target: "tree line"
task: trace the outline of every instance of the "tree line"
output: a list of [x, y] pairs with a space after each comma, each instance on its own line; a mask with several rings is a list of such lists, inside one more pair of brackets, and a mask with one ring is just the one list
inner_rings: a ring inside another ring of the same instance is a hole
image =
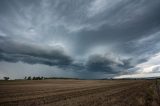
[[39, 77], [40, 76], [36, 77], [35, 76], [33, 77], [29, 76], [27, 77], [26, 75], [24, 79], [27, 80], [44, 80], [45, 78], [43, 76]]
[[[44, 80], [46, 78], [42, 76], [40, 78], [39, 76], [37, 77], [33, 76], [35, 77], [27, 76], [29, 77], [25, 76], [24, 80]], [[3, 80], [10, 80], [10, 77], [3, 77]], [[22, 79], [21, 78], [21, 80], [22, 80]]]

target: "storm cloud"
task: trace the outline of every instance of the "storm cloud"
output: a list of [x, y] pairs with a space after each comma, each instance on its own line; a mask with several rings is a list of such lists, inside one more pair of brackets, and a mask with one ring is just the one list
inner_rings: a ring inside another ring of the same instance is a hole
[[30, 44], [20, 43], [11, 41], [8, 39], [4, 37], [1, 37], [0, 42], [1, 47], [0, 48], [0, 59], [1, 61], [16, 62], [20, 61], [31, 64], [36, 64], [36, 63], [48, 65], [53, 66], [55, 65], [60, 66], [66, 66], [71, 64], [72, 62], [72, 61], [71, 57], [66, 54], [62, 47], [58, 46], [53, 47], [49, 47], [41, 45]]
[[[1, 0], [0, 3], [0, 66], [0, 76], [4, 75], [4, 73], [12, 73], [22, 69], [22, 67], [18, 67], [18, 65], [33, 68], [33, 73], [41, 74], [41, 68], [49, 74], [56, 71], [56, 73], [61, 72], [61, 76], [65, 77], [66, 73], [70, 73], [70, 77], [87, 78], [126, 77], [133, 75], [137, 76], [138, 75], [142, 77], [146, 75], [151, 76], [155, 72], [159, 75], [159, 68], [160, 38], [160, 1], [158, 0], [150, 1], [152, 0], [115, 0], [117, 1], [109, 0], [37, 0]], [[21, 76], [25, 76], [24, 74], [18, 75], [13, 75], [14, 78]], [[2, 71], [7, 69], [7, 72]]]
[[132, 67], [129, 60], [122, 60], [119, 58], [115, 58], [111, 57], [108, 55], [93, 55], [89, 57], [89, 59], [86, 64], [87, 70], [95, 72], [104, 72], [108, 74], [113, 74], [120, 73], [125, 70], [131, 68], [132, 68]]

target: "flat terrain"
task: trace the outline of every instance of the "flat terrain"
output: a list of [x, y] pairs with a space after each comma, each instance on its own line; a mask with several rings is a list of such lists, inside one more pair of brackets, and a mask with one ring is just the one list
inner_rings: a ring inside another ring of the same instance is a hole
[[54, 106], [159, 106], [158, 101], [160, 100], [159, 97], [159, 85], [155, 85], [157, 84], [155, 80], [36, 80], [38, 81], [30, 80], [22, 80], [16, 81], [0, 81], [0, 106]]

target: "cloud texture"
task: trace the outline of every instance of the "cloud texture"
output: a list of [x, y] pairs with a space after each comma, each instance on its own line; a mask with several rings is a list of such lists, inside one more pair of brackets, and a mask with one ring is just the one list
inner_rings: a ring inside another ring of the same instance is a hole
[[[33, 73], [45, 73], [45, 69], [49, 76], [50, 72], [57, 73], [60, 69], [61, 76], [65, 76], [67, 72], [71, 74], [67, 76], [82, 78], [95, 78], [118, 77], [130, 75], [137, 75], [157, 73], [159, 74], [159, 68], [160, 64], [158, 62], [160, 50], [160, 16], [159, 12], [160, 8], [160, 1], [158, 0], [151, 1], [147, 0], [107, 0], [35, 0], [1, 0], [0, 3], [0, 70], [0, 76], [6, 75], [13, 72], [17, 72], [18, 70], [22, 70], [22, 66], [17, 68], [17, 64], [23, 65], [26, 67], [33, 67]], [[21, 75], [13, 75], [13, 77], [24, 76], [23, 72]], [[40, 72], [39, 69], [43, 69], [45, 68], [44, 72]], [[1, 70], [8, 70], [7, 73]], [[149, 71], [142, 71], [144, 70], [151, 70]], [[49, 72], [46, 70], [52, 70]]]

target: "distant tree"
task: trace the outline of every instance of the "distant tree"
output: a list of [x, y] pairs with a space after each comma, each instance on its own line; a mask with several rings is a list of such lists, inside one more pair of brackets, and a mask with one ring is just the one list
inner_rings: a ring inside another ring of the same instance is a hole
[[40, 78], [38, 75], [37, 80], [41, 80], [41, 76]]
[[36, 77], [33, 77], [32, 80], [36, 80]]
[[9, 80], [9, 77], [4, 77], [4, 80]]
[[43, 76], [39, 77], [40, 76], [36, 77], [35, 76], [33, 77], [29, 76], [28, 78], [26, 77], [23, 79], [30, 80], [44, 80], [45, 78]]
[[44, 80], [44, 78], [45, 77], [41, 76], [41, 80]]
[[27, 80], [27, 76], [25, 76], [24, 80]]
[[41, 76], [40, 78], [39, 76], [39, 80], [42, 80]]
[[31, 76], [30, 75], [27, 79], [27, 80], [31, 80]]
[[39, 80], [39, 77], [36, 77], [36, 80]]

